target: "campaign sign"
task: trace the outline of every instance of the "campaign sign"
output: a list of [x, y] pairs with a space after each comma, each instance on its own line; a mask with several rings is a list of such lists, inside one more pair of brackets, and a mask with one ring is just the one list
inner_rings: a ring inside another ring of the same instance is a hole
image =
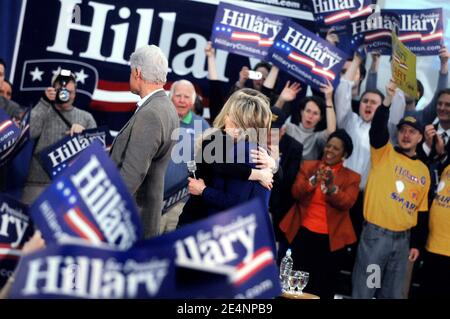
[[336, 87], [336, 82], [340, 72], [348, 56], [338, 48], [297, 24], [290, 22], [285, 24], [275, 40], [275, 43], [269, 51], [269, 61], [298, 79], [316, 89], [320, 88], [322, 84], [326, 84], [328, 79]]
[[10, 297], [15, 298], [75, 298], [98, 299], [147, 298], [168, 298], [173, 288], [173, 259], [170, 255], [171, 251], [163, 248], [154, 247], [150, 249], [131, 249], [127, 251], [116, 250], [109, 248], [75, 244], [57, 245], [53, 244], [38, 252], [24, 257], [20, 263]]
[[11, 152], [14, 148], [16, 143], [19, 139], [21, 132], [20, 128], [16, 125], [7, 113], [2, 109], [0, 109], [0, 160], [4, 163], [3, 159], [7, 157]]
[[21, 249], [24, 243], [30, 238], [33, 233], [33, 228], [31, 220], [28, 214], [28, 207], [22, 204], [11, 197], [4, 194], [0, 194], [0, 288], [4, 285], [8, 278], [13, 273], [21, 254]]
[[137, 209], [133, 199], [129, 193], [115, 165], [105, 152], [100, 142], [94, 140], [92, 144], [78, 154], [74, 162], [60, 174], [32, 205], [30, 210], [33, 220], [42, 233], [43, 238], [48, 242], [60, 242], [71, 237], [82, 238], [94, 244], [105, 242], [120, 249], [129, 249], [142, 235], [142, 229]]
[[272, 45], [276, 36], [282, 28], [284, 22], [284, 18], [280, 16], [261, 12], [225, 3], [220, 3], [217, 9], [213, 27], [211, 40], [214, 47], [240, 55], [266, 60], [268, 50]]
[[392, 42], [391, 35], [393, 30], [397, 35], [399, 29], [400, 23], [398, 15], [391, 12], [387, 12], [387, 10], [380, 10], [380, 12], [376, 12], [366, 19], [352, 22], [347, 26], [348, 30], [347, 32], [352, 35], [352, 45], [358, 45], [361, 43], [367, 44], [367, 52], [378, 52], [384, 55], [390, 55], [392, 50], [391, 43]]
[[85, 130], [81, 133], [73, 136], [67, 136], [49, 147], [43, 150], [40, 155], [42, 165], [51, 178], [53, 179], [68, 167], [70, 163], [76, 155], [90, 145], [94, 140], [98, 140], [105, 148], [107, 144], [107, 137], [110, 136], [109, 129], [105, 126], [102, 127]]
[[421, 56], [434, 55], [438, 55], [442, 45], [444, 36], [443, 19], [442, 8], [437, 8], [435, 9], [409, 10], [385, 10], [386, 12], [390, 12], [396, 14], [400, 17], [400, 21], [399, 40], [413, 53]]
[[393, 31], [392, 38], [392, 75], [394, 81], [404, 93], [414, 98], [418, 97], [417, 83], [416, 72], [416, 56], [402, 43]]
[[[188, 297], [193, 288], [189, 283], [194, 276], [197, 282], [206, 275], [216, 274], [219, 281], [222, 275], [227, 278], [228, 285], [223, 286], [220, 291], [215, 291], [216, 297], [231, 298], [272, 298], [281, 294], [278, 276], [278, 269], [274, 259], [276, 255], [274, 238], [272, 226], [266, 211], [258, 198], [203, 220], [182, 227], [165, 235], [141, 242], [138, 246], [159, 245], [170, 242], [175, 252], [175, 264], [181, 274], [180, 268], [185, 268], [185, 273], [177, 279], [176, 297]], [[212, 293], [205, 290], [197, 293], [208, 295]]]
[[254, 200], [199, 222], [188, 225], [173, 232], [141, 242], [127, 251], [119, 251], [108, 248], [69, 244], [59, 246], [53, 245], [40, 252], [24, 257], [20, 264], [11, 294], [11, 298], [190, 298], [272, 298], [280, 295], [278, 272], [274, 259], [274, 240], [271, 225], [267, 214], [259, 201]]
[[163, 206], [162, 211], [163, 214], [168, 211], [171, 207], [183, 200], [187, 199], [189, 195], [189, 191], [187, 186], [187, 182], [183, 182], [178, 185], [177, 185], [168, 191], [167, 194], [164, 194]]
[[371, 5], [375, 2], [371, 0], [310, 0], [311, 4], [310, 5], [314, 16], [315, 22], [320, 25], [330, 27], [334, 25], [347, 23], [351, 20], [369, 16], [373, 10]]

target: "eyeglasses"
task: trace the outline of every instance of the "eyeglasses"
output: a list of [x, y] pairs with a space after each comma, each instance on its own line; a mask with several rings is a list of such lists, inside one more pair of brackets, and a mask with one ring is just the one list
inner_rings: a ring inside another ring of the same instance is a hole
[[378, 104], [377, 101], [366, 98], [364, 98], [360, 101], [363, 103], [371, 104], [374, 105]]

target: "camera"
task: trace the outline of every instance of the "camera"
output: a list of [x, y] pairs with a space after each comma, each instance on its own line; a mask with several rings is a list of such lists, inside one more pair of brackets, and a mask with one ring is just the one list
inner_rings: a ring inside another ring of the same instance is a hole
[[55, 102], [58, 104], [63, 104], [69, 101], [70, 99], [70, 92], [66, 87], [66, 86], [69, 81], [74, 81], [76, 84], [76, 80], [73, 74], [70, 70], [68, 70], [62, 69], [54, 81], [54, 85], [58, 82], [61, 86], [57, 89]]
[[262, 73], [258, 71], [255, 71], [251, 70], [247, 72], [249, 72], [249, 79], [255, 80], [259, 80], [262, 79]]

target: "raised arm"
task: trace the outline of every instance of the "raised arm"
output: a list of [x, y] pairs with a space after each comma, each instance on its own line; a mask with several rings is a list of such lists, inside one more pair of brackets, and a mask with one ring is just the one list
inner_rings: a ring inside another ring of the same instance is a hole
[[273, 65], [270, 70], [268, 75], [265, 80], [263, 84], [263, 87], [265, 87], [268, 89], [273, 90], [279, 73], [279, 69], [277, 66]]
[[333, 96], [333, 87], [330, 81], [327, 80], [327, 85], [323, 85], [320, 90], [325, 95], [326, 107], [326, 112], [327, 130], [328, 134], [329, 134], [333, 133], [336, 129], [336, 117], [334, 109]]
[[281, 110], [284, 106], [286, 102], [291, 102], [296, 99], [297, 95], [301, 90], [302, 89], [300, 83], [296, 82], [295, 82], [291, 84], [288, 80], [285, 85], [274, 106], [280, 108]]
[[373, 90], [377, 89], [377, 80], [378, 70], [380, 58], [380, 53], [376, 52], [375, 52], [371, 54], [372, 60], [370, 68], [367, 76], [366, 85], [366, 90]]
[[205, 54], [207, 58], [208, 74], [209, 81], [210, 80], [214, 80], [212, 81], [218, 80], [218, 76], [216, 64], [215, 54], [215, 50], [212, 46], [212, 45], [211, 41], [208, 41], [206, 46], [205, 49]]
[[438, 92], [448, 87], [448, 61], [450, 54], [447, 49], [446, 46], [442, 46], [441, 50], [439, 51], [440, 65], [440, 69], [438, 81], [437, 88], [433, 97], [429, 104], [423, 109], [422, 118], [425, 125], [433, 122], [437, 115], [436, 111], [437, 105]]
[[396, 84], [391, 79], [386, 88], [386, 95], [384, 100], [382, 104], [377, 109], [374, 115], [369, 132], [370, 145], [376, 149], [380, 148], [386, 145], [389, 140], [389, 135], [388, 124], [391, 102], [392, 104], [392, 99], [395, 93], [396, 88]]
[[352, 116], [358, 116], [353, 112], [351, 103], [352, 99], [352, 93], [353, 79], [362, 61], [361, 57], [355, 53], [354, 58], [351, 63], [345, 74], [341, 77], [341, 81], [335, 91], [335, 106], [336, 114], [337, 126], [341, 128], [346, 128]]

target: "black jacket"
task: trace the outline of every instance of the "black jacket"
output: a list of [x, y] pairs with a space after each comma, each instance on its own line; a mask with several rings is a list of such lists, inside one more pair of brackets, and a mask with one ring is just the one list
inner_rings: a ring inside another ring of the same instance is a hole
[[273, 222], [275, 235], [277, 239], [284, 238], [284, 236], [278, 227], [281, 220], [292, 206], [294, 203], [291, 193], [291, 189], [299, 170], [302, 159], [303, 145], [289, 135], [285, 134], [281, 139], [279, 144], [281, 157], [280, 163], [279, 176], [275, 179], [269, 204], [270, 210], [273, 216]]

